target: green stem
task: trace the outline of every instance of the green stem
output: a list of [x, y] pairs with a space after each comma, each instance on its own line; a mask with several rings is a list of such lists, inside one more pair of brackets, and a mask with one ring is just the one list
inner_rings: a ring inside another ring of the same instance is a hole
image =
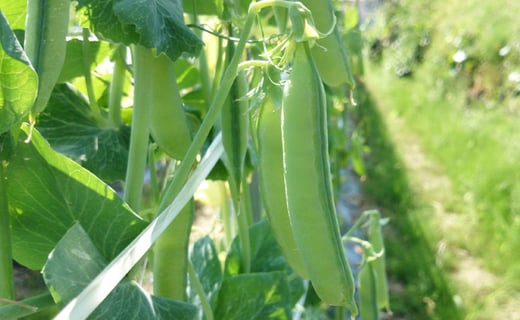
[[40, 0], [27, 0], [27, 13], [24, 48], [26, 54], [34, 68], [38, 71], [40, 63], [39, 59], [40, 57], [40, 53], [42, 32], [41, 32], [44, 19], [43, 11], [44, 9], [44, 1]]
[[112, 75], [112, 79], [110, 84], [109, 95], [109, 100], [108, 104], [109, 110], [108, 112], [110, 121], [113, 127], [117, 127], [121, 126], [122, 122], [121, 115], [121, 102], [123, 94], [125, 82], [126, 64], [126, 46], [122, 45], [119, 45], [115, 52], [114, 59], [114, 70]]
[[85, 83], [89, 100], [90, 109], [95, 120], [98, 124], [102, 126], [105, 124], [105, 120], [101, 113], [99, 106], [97, 102], [92, 81], [91, 71], [88, 57], [89, 55], [89, 47], [90, 43], [89, 39], [90, 33], [88, 28], [83, 28], [82, 32], [83, 38], [82, 50], [83, 62], [82, 60], [84, 75]]
[[269, 61], [261, 60], [246, 60], [248, 61], [241, 62], [239, 65], [239, 70], [244, 70], [253, 67], [259, 67], [264, 68], [269, 66], [270, 64], [270, 62]]
[[154, 144], [150, 144], [148, 151], [148, 162], [150, 174], [150, 186], [152, 198], [155, 205], [159, 203], [160, 197], [160, 190], [159, 183], [157, 175], [156, 166], [155, 151], [158, 147]]
[[354, 224], [341, 238], [342, 242], [346, 242], [350, 240], [350, 237], [353, 232], [365, 221], [366, 221], [366, 218], [371, 214], [370, 211], [364, 211], [359, 217]]
[[[238, 228], [238, 233], [240, 241], [242, 257], [242, 265], [244, 273], [249, 273], [251, 269], [251, 251], [249, 229], [249, 218], [250, 212], [247, 201], [243, 201], [245, 197], [241, 197], [240, 203], [234, 208], [237, 216]], [[248, 184], [244, 177], [243, 182], [244, 189], [241, 194], [243, 195], [250, 190], [244, 186]]]
[[55, 304], [51, 295], [49, 292], [48, 292], [35, 296], [19, 301], [6, 301], [7, 305], [0, 307], [0, 319], [18, 319], [22, 317], [31, 315], [41, 311], [44, 309], [54, 306]]
[[253, 217], [251, 199], [251, 191], [250, 184], [249, 184], [247, 176], [244, 176], [242, 181], [241, 212], [245, 213], [247, 220], [248, 226], [252, 225], [253, 223]]
[[251, 182], [249, 186], [250, 194], [249, 199], [250, 197], [252, 221], [255, 223], [260, 221], [262, 217], [262, 201], [259, 186], [258, 173], [254, 172], [252, 176]]
[[134, 74], [135, 79], [134, 102], [128, 163], [125, 181], [124, 192], [124, 199], [134, 211], [139, 212], [145, 173], [148, 147], [150, 114], [149, 109], [150, 76], [149, 71], [153, 62], [153, 55], [151, 50], [135, 44], [134, 49], [134, 65], [135, 69]]
[[[4, 164], [0, 162], [0, 298], [9, 299], [14, 299], [13, 267], [11, 242], [10, 231], [10, 227], [8, 207], [7, 184], [5, 174]], [[0, 305], [2, 305], [1, 300]]]
[[228, 198], [226, 186], [223, 182], [219, 182], [219, 190], [221, 198], [221, 209], [220, 213], [222, 220], [224, 228], [225, 238], [227, 247], [229, 246], [234, 236], [233, 227], [231, 223], [230, 214], [229, 198]]
[[210, 304], [208, 298], [205, 293], [201, 283], [196, 273], [193, 265], [191, 261], [192, 260], [188, 260], [188, 274], [190, 281], [193, 285], [199, 297], [206, 320], [214, 320], [214, 315]]

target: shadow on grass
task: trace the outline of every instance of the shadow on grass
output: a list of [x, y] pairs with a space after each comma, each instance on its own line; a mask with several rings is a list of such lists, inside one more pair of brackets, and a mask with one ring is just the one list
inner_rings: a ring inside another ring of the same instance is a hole
[[461, 310], [455, 305], [453, 297], [444, 275], [435, 263], [435, 251], [429, 243], [416, 214], [419, 209], [420, 204], [416, 202], [409, 184], [404, 167], [397, 155], [389, 136], [384, 122], [375, 104], [363, 83], [359, 80], [356, 100], [358, 105], [353, 116], [357, 117], [358, 128], [361, 132], [370, 151], [366, 158], [367, 176], [363, 184], [364, 192], [368, 199], [381, 209], [384, 216], [390, 218], [389, 224], [384, 228], [387, 256], [387, 270], [390, 282], [391, 305], [396, 319], [443, 319], [455, 320], [463, 318]]

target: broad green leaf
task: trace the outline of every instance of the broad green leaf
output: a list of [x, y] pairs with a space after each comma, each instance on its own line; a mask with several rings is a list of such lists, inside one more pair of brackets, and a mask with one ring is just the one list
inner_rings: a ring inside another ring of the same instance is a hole
[[38, 84], [38, 78], [26, 55], [2, 12], [0, 10], [0, 134], [8, 130], [22, 119], [30, 110], [36, 97]]
[[122, 320], [130, 319], [147, 320], [191, 320], [196, 319], [198, 308], [191, 304], [156, 296], [151, 296], [135, 282], [125, 281], [117, 286], [114, 290], [98, 308], [89, 316], [89, 320], [121, 319]]
[[175, 63], [175, 69], [177, 77], [177, 83], [180, 90], [185, 89], [192, 88], [197, 85], [200, 81], [200, 75], [199, 71], [195, 66], [195, 65], [183, 59], [178, 59]]
[[110, 46], [107, 42], [97, 41], [89, 41], [87, 48], [87, 54], [84, 54], [83, 41], [78, 39], [72, 39], [67, 42], [66, 58], [57, 83], [63, 83], [84, 75], [84, 64], [88, 65], [90, 70], [95, 64], [99, 63], [108, 56], [111, 50]]
[[180, 0], [151, 0], [147, 1], [133, 0], [79, 0], [78, 4], [79, 8], [86, 7], [91, 27], [98, 35], [116, 42], [128, 44], [139, 44], [148, 48], [156, 48], [158, 54], [164, 52], [173, 62], [184, 53], [192, 56], [198, 56], [203, 44], [201, 39], [185, 25], [182, 8]]
[[231, 277], [225, 278], [219, 293], [218, 305], [215, 311], [215, 319], [238, 320], [290, 319], [290, 294], [285, 273], [281, 272], [270, 272], [268, 273], [256, 273], [236, 275]]
[[345, 30], [349, 30], [358, 26], [359, 26], [359, 15], [358, 8], [353, 6], [349, 6], [345, 9], [344, 14], [344, 26]]
[[102, 271], [106, 264], [105, 258], [101, 255], [96, 247], [80, 224], [76, 223], [67, 231], [57, 244], [55, 248], [50, 254], [47, 262], [42, 271], [44, 279], [52, 295], [55, 302], [62, 307], [76, 296], [98, 273]]
[[[52, 252], [43, 270], [45, 280], [55, 300], [59, 306], [63, 306], [71, 300], [87, 286], [107, 264], [104, 259], [80, 224], [75, 224], [66, 233]], [[140, 286], [133, 282], [125, 280], [120, 283], [97, 309], [90, 315], [89, 319], [181, 319], [192, 320], [199, 310], [193, 305], [158, 297], [150, 297]]]
[[[269, 222], [265, 219], [249, 227], [251, 254], [251, 272], [262, 272], [283, 271], [290, 280], [289, 285], [290, 292], [291, 306], [295, 305], [304, 292], [303, 279], [297, 276], [293, 273], [285, 259], [273, 235]], [[224, 272], [226, 276], [233, 276], [242, 273], [241, 251], [239, 245], [240, 244], [238, 235], [233, 241], [225, 262], [225, 270]]]
[[[190, 258], [196, 273], [207, 297], [212, 305], [215, 304], [217, 295], [223, 280], [222, 270], [216, 247], [212, 239], [206, 236], [196, 241], [193, 245]], [[189, 301], [195, 304], [201, 303], [193, 286], [190, 286], [189, 295]]]
[[[288, 265], [273, 235], [269, 224], [266, 219], [253, 225], [249, 228], [251, 251], [251, 272], [287, 271]], [[225, 262], [225, 275], [228, 276], [243, 273], [241, 260], [242, 259], [238, 236], [233, 241]]]
[[[125, 274], [148, 252], [152, 245], [167, 228], [191, 199], [198, 188], [216, 162], [222, 156], [223, 152], [221, 135], [217, 135], [212, 144], [203, 157], [199, 164], [176, 197], [164, 211], [157, 215], [139, 235], [114, 259], [110, 263], [100, 274], [96, 276], [82, 292], [64, 308], [60, 312], [55, 319], [58, 320], [86, 318], [110, 293], [122, 279]], [[89, 303], [78, 303], [78, 301], [87, 301], [88, 299]]]
[[224, 0], [182, 0], [184, 12], [192, 14], [201, 15], [212, 15], [221, 16], [223, 12], [224, 4]]
[[125, 126], [118, 128], [100, 128], [91, 115], [89, 105], [81, 95], [70, 86], [66, 84], [56, 86], [46, 109], [41, 113], [37, 126], [41, 133], [49, 142], [55, 150], [71, 158], [106, 181], [123, 180], [125, 176], [129, 142], [129, 127]]
[[25, 29], [26, 14], [27, 8], [27, 1], [3, 1], [1, 8], [1, 10], [4, 14], [13, 30], [21, 30]]
[[111, 188], [94, 175], [69, 158], [54, 151], [35, 128], [29, 143], [25, 143], [30, 127], [23, 125], [17, 147], [7, 168], [8, 191], [12, 228], [13, 256], [18, 262], [32, 269], [41, 269], [47, 259], [48, 255], [68, 229], [77, 222], [81, 224], [103, 256], [109, 260], [115, 257], [147, 225], [118, 196]]

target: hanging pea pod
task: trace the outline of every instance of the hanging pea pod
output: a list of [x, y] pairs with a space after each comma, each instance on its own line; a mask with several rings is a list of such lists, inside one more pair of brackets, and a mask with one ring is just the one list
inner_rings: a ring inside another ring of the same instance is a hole
[[58, 79], [65, 60], [67, 43], [66, 38], [68, 31], [70, 0], [28, 0], [25, 39], [24, 48], [33, 66], [37, 72], [39, 79], [38, 94], [34, 103], [32, 111], [38, 113], [44, 110], [50, 98], [53, 89]]
[[327, 121], [325, 93], [322, 83], [312, 57], [308, 42], [295, 43], [294, 57], [291, 71], [285, 87], [282, 106], [282, 125], [283, 159], [285, 174], [285, 184], [288, 209], [297, 245], [302, 254], [306, 270], [319, 297], [328, 304], [348, 307], [353, 315], [357, 314], [357, 307], [354, 300], [354, 283], [352, 273], [342, 245], [333, 196], [328, 152]]
[[291, 224], [287, 207], [284, 178], [283, 157], [281, 123], [281, 108], [275, 109], [275, 101], [277, 95], [281, 96], [281, 88], [274, 84], [269, 83], [267, 92], [262, 104], [258, 120], [256, 132], [258, 143], [258, 151], [257, 155], [258, 159], [259, 181], [263, 205], [271, 226], [274, 236], [278, 243], [287, 261], [291, 267], [297, 274], [306, 279], [309, 279], [300, 251], [297, 246], [294, 233]]
[[379, 211], [370, 211], [369, 230], [369, 241], [372, 245], [373, 250], [380, 254], [372, 263], [376, 280], [377, 292], [377, 304], [378, 308], [386, 308], [388, 311], [390, 307], [389, 302], [389, 297], [387, 280], [385, 266], [385, 256], [383, 239], [381, 231], [381, 217]]
[[194, 202], [192, 199], [182, 210], [172, 223], [168, 227], [163, 234], [159, 237], [154, 246], [153, 266], [154, 270], [154, 294], [181, 301], [186, 301], [188, 250], [190, 234], [192, 226], [194, 214]]
[[[248, 213], [242, 210], [243, 206], [241, 203], [242, 183], [247, 183], [244, 175], [245, 157], [247, 152], [249, 132], [249, 115], [247, 95], [248, 87], [246, 76], [244, 71], [239, 71], [237, 76], [232, 85], [228, 98], [221, 111], [221, 120], [222, 140], [224, 151], [223, 161], [228, 173], [228, 180], [233, 204], [233, 208], [237, 218], [238, 226], [238, 233], [240, 238], [241, 250], [243, 257], [242, 266], [245, 273], [249, 272], [250, 268], [250, 246], [248, 230]], [[227, 54], [226, 60], [229, 61], [234, 54], [235, 49], [233, 41], [228, 41]], [[231, 27], [230, 28], [230, 36], [232, 36]]]
[[[332, 32], [325, 37], [317, 40], [317, 45], [313, 46], [312, 51], [312, 55], [314, 59], [321, 77], [325, 84], [332, 86], [337, 86], [343, 83], [347, 83], [350, 87], [354, 87], [354, 80], [344, 46], [337, 26], [334, 26]], [[315, 26], [319, 32], [326, 32], [330, 30], [335, 19], [334, 14], [334, 7], [331, 0], [301, 0], [302, 3], [311, 11]]]
[[377, 301], [377, 292], [376, 276], [374, 268], [374, 261], [366, 261], [364, 265], [360, 271], [358, 277], [359, 300], [360, 314], [361, 320], [379, 320], [379, 313]]
[[[248, 145], [249, 123], [249, 114], [247, 97], [248, 85], [245, 73], [240, 70], [233, 84], [228, 99], [224, 105], [221, 112], [221, 124], [224, 153], [224, 163], [228, 170], [230, 177], [229, 181], [233, 197], [240, 195], [240, 187], [244, 170], [245, 160]], [[234, 45], [232, 41], [228, 41], [227, 60], [234, 54]]]
[[175, 71], [173, 62], [166, 56], [162, 54], [152, 60], [150, 75], [151, 87], [150, 98], [150, 132], [152, 136], [161, 149], [172, 158], [180, 160], [183, 158], [191, 142], [191, 135], [183, 108], [183, 104], [177, 84]]

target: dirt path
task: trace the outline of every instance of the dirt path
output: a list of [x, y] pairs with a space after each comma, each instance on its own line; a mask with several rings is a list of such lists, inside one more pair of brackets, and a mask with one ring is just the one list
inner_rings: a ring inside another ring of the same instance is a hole
[[466, 237], [460, 234], [476, 225], [476, 221], [461, 212], [451, 212], [449, 203], [457, 200], [457, 196], [452, 189], [450, 178], [443, 172], [441, 167], [424, 152], [417, 136], [409, 130], [398, 116], [387, 109], [380, 108], [380, 112], [384, 115], [390, 138], [393, 142], [398, 155], [404, 164], [411, 187], [418, 203], [424, 206], [424, 228], [429, 234], [432, 247], [436, 249], [435, 256], [436, 264], [446, 272], [449, 284], [454, 293], [454, 299], [457, 304], [462, 307], [470, 302], [472, 306], [479, 306], [477, 310], [466, 310], [466, 319], [520, 319], [520, 314], [517, 297], [505, 297], [501, 294], [499, 276], [493, 274], [484, 269], [481, 259], [464, 248], [464, 241], [471, 241], [470, 231]]

